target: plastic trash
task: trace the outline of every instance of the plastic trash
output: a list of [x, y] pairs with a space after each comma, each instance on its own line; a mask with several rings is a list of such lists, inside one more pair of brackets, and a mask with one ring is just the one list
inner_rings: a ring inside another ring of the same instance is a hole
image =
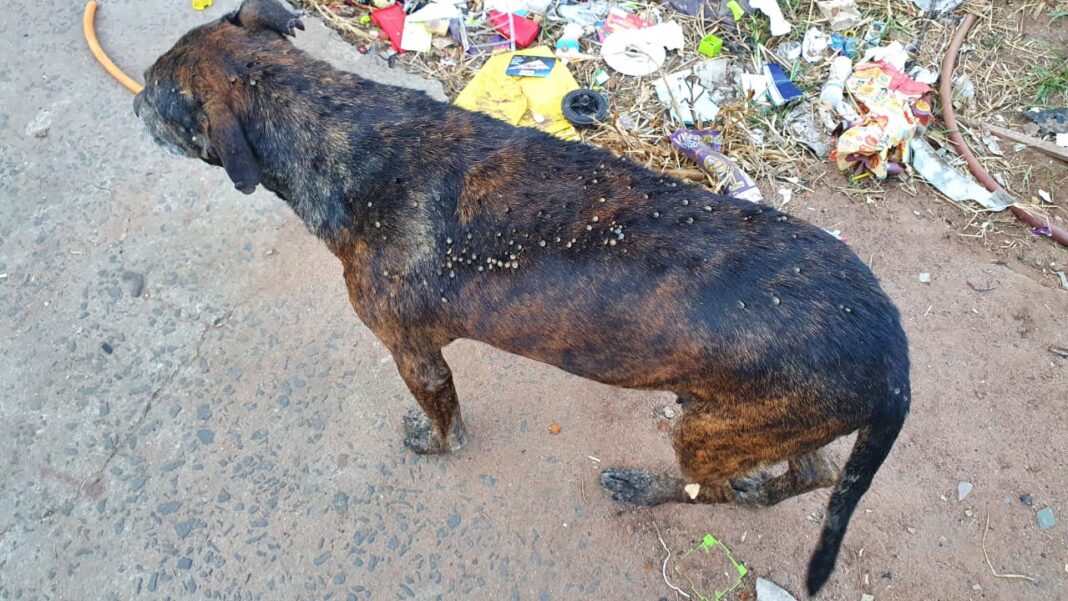
[[607, 64], [615, 70], [626, 75], [637, 76], [648, 75], [659, 69], [666, 59], [666, 51], [682, 49], [686, 41], [680, 25], [674, 21], [670, 21], [641, 29], [620, 29], [610, 34], [603, 42], [601, 53]]
[[802, 56], [802, 45], [798, 42], [784, 42], [778, 46], [775, 50], [776, 55], [782, 58], [788, 63], [792, 63]]
[[802, 54], [805, 60], [810, 63], [819, 62], [828, 48], [831, 40], [830, 36], [824, 33], [817, 28], [813, 27], [806, 31], [802, 44]]
[[857, 52], [857, 42], [856, 38], [844, 36], [838, 33], [831, 34], [830, 49], [839, 54], [852, 58], [856, 56]]
[[764, 65], [764, 71], [768, 81], [768, 85], [767, 90], [772, 102], [775, 106], [782, 106], [803, 97], [804, 93], [790, 80], [788, 76], [778, 64], [773, 63], [769, 63]]
[[584, 28], [596, 26], [594, 25], [605, 18], [611, 6], [609, 3], [596, 0], [581, 4], [577, 4], [559, 5], [556, 9], [556, 13], [567, 22], [576, 24]]
[[752, 101], [762, 104], [768, 104], [771, 102], [768, 94], [768, 86], [769, 80], [765, 73], [756, 74], [748, 73], [741, 73], [739, 76], [739, 81], [743, 94], [747, 96], [751, 96]]
[[823, 87], [820, 94], [820, 100], [826, 103], [833, 108], [837, 106], [843, 100], [845, 83], [852, 72], [852, 60], [845, 56], [838, 56], [832, 62], [830, 70], [830, 75]]
[[710, 121], [718, 115], [719, 108], [711, 99], [709, 91], [699, 83], [699, 78], [693, 75], [692, 69], [686, 69], [653, 81], [653, 85], [659, 99], [664, 106], [670, 109], [673, 119], [688, 125], [699, 121]]
[[698, 51], [702, 54], [708, 57], [715, 57], [721, 52], [723, 45], [723, 40], [715, 35], [710, 34], [702, 38], [698, 47]]
[[513, 53], [506, 52], [491, 56], [457, 96], [454, 104], [462, 108], [487, 114], [513, 125], [535, 127], [560, 138], [573, 140], [578, 138], [578, 134], [564, 115], [561, 107], [563, 98], [567, 93], [580, 88], [569, 70], [564, 65], [556, 65], [546, 78], [534, 77], [514, 77], [506, 74], [506, 70], [514, 55], [535, 56], [553, 58], [553, 51], [544, 45]]
[[607, 64], [613, 69], [625, 75], [636, 76], [648, 75], [658, 70], [666, 58], [666, 50], [663, 45], [647, 36], [641, 34], [641, 30], [623, 30], [610, 35], [603, 42], [601, 52], [602, 56]]
[[816, 107], [813, 102], [806, 101], [798, 104], [786, 115], [786, 125], [787, 131], [813, 152], [817, 157], [826, 158], [831, 150], [831, 140], [817, 125], [816, 114]]
[[884, 47], [877, 47], [866, 49], [861, 62], [884, 62], [889, 64], [899, 71], [903, 71], [909, 58], [909, 54], [905, 47], [898, 41], [894, 41]]
[[488, 15], [489, 20], [498, 33], [508, 39], [513, 40], [518, 48], [525, 48], [531, 45], [537, 39], [540, 29], [538, 23], [530, 19], [511, 13], [505, 13], [495, 10], [489, 10]]
[[730, 12], [732, 16], [735, 21], [739, 21], [743, 18], [746, 13], [745, 9], [735, 0], [729, 0], [725, 5]]
[[864, 42], [866, 46], [872, 47], [881, 44], [883, 37], [886, 33], [887, 25], [884, 21], [872, 21], [869, 25], [864, 37]]
[[1045, 110], [1033, 110], [1022, 113], [1024, 116], [1039, 126], [1039, 130], [1044, 134], [1061, 134], [1068, 133], [1068, 108], [1057, 108]]
[[599, 38], [602, 42], [609, 35], [621, 30], [638, 30], [647, 28], [652, 26], [652, 23], [641, 18], [635, 14], [618, 7], [613, 6], [608, 12], [604, 20], [603, 25], [598, 28], [598, 34]]
[[555, 45], [558, 56], [565, 57], [573, 56], [579, 54], [581, 50], [579, 40], [583, 33], [583, 27], [574, 23], [569, 23], [564, 26], [562, 35], [557, 41]]
[[427, 28], [425, 23], [411, 20], [409, 16], [403, 24], [401, 39], [401, 49], [406, 51], [423, 52], [428, 51], [432, 48], [433, 35]]
[[769, 18], [770, 24], [770, 32], [773, 37], [783, 36], [789, 34], [792, 30], [792, 25], [786, 20], [778, 3], [778, 0], [750, 0], [750, 5], [753, 9], [758, 10], [763, 13]]
[[671, 134], [671, 142], [683, 155], [691, 159], [704, 171], [720, 182], [720, 193], [753, 202], [760, 202], [764, 199], [759, 189], [751, 178], [737, 167], [737, 165], [722, 153], [722, 139], [721, 132], [713, 130], [698, 130], [680, 129]]
[[578, 89], [567, 93], [564, 97], [561, 104], [562, 113], [569, 122], [577, 126], [588, 126], [604, 120], [608, 109], [607, 101], [604, 96], [594, 90], [584, 89]]
[[1002, 211], [1014, 202], [1002, 190], [994, 193], [987, 190], [970, 177], [959, 172], [948, 164], [925, 139], [917, 137], [908, 142], [912, 153], [911, 163], [916, 172], [944, 195], [955, 202], [974, 201], [991, 211]]
[[931, 91], [928, 86], [916, 83], [887, 63], [859, 64], [845, 84], [852, 98], [862, 107], [861, 119], [838, 137], [836, 149], [832, 154], [840, 170], [854, 169], [854, 178], [871, 175], [881, 180], [900, 171], [903, 164], [909, 162], [910, 150], [909, 143], [920, 125], [926, 126], [932, 118], [931, 106], [923, 97]]
[[394, 49], [399, 52], [402, 51], [401, 42], [406, 16], [400, 5], [395, 4], [387, 8], [376, 10], [371, 13], [371, 18], [380, 29], [387, 35], [390, 42]]

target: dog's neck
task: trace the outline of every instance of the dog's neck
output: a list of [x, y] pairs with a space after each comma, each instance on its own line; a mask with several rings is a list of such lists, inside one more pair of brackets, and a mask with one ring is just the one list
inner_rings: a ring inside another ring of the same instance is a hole
[[389, 203], [402, 201], [386, 184], [390, 179], [390, 150], [382, 144], [380, 126], [389, 121], [395, 102], [436, 103], [421, 93], [380, 85], [334, 69], [317, 60], [294, 68], [267, 70], [257, 76], [262, 79], [248, 88], [252, 109], [248, 122], [244, 125], [249, 142], [260, 163], [263, 185], [285, 200], [313, 233], [331, 245], [381, 226], [384, 216], [398, 210]]

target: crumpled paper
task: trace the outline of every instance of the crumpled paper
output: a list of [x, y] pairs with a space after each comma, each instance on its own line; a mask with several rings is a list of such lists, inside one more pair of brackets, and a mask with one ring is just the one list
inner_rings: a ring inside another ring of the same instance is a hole
[[832, 154], [840, 170], [854, 170], [858, 176], [866, 171], [880, 180], [885, 178], [891, 170], [896, 174], [910, 158], [909, 142], [915, 135], [918, 125], [928, 125], [932, 116], [931, 107], [925, 97], [931, 90], [927, 85], [916, 83], [886, 62], [858, 64], [846, 83], [846, 88], [862, 110], [860, 121], [842, 133]]
[[842, 31], [858, 27], [862, 23], [863, 19], [860, 13], [855, 0], [816, 0], [816, 3], [823, 17], [830, 20], [830, 26], [833, 31]]

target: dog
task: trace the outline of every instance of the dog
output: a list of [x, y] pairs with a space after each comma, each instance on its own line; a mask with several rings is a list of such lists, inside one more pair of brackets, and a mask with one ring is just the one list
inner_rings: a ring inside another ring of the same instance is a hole
[[[135, 111], [161, 146], [223, 168], [237, 189], [247, 194], [261, 185], [283, 199], [340, 260], [354, 311], [391, 352], [400, 374], [421, 409], [404, 417], [405, 445], [415, 453], [444, 453], [462, 447], [466, 434], [450, 370], [440, 350], [458, 338], [474, 339], [616, 387], [675, 392], [682, 407], [672, 438], [682, 476], [625, 467], [603, 470], [600, 484], [619, 502], [643, 506], [671, 502], [770, 505], [814, 489], [833, 486], [827, 515], [807, 573], [806, 590], [814, 596], [829, 578], [851, 516], [899, 434], [910, 407], [908, 346], [898, 312], [868, 268], [843, 243], [808, 223], [766, 206], [714, 194], [701, 187], [653, 172], [608, 151], [508, 124], [434, 100], [420, 92], [375, 83], [329, 66], [295, 48], [289, 40], [303, 22], [275, 0], [245, 0], [236, 11], [187, 33], [145, 73], [146, 87], [134, 100]], [[841, 475], [820, 449], [855, 430], [859, 434]], [[787, 472], [771, 477], [762, 470], [787, 461]]]

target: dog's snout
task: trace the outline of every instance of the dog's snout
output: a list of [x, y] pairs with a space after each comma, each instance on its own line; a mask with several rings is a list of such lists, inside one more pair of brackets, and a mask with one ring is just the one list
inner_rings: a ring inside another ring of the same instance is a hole
[[144, 92], [142, 91], [137, 94], [134, 99], [133, 107], [135, 115], [139, 118], [141, 117], [141, 110], [144, 100], [143, 96]]

